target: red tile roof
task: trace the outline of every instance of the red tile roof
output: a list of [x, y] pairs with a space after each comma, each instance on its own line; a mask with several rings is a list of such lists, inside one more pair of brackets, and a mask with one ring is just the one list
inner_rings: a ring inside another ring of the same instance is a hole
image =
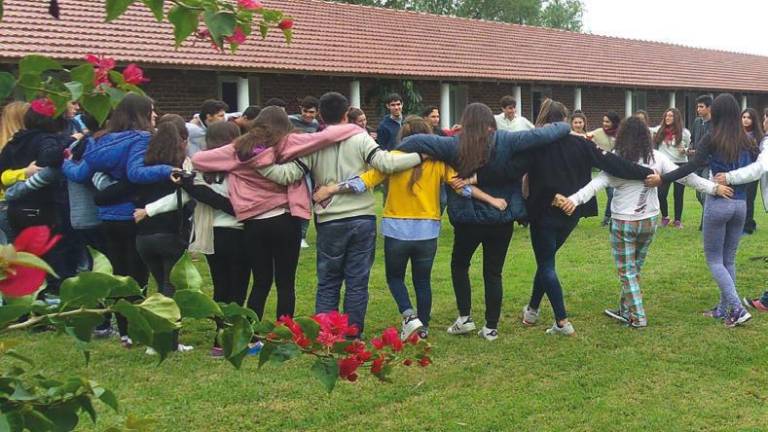
[[157, 23], [145, 7], [136, 4], [122, 17], [111, 23], [104, 23], [104, 0], [61, 0], [61, 20], [57, 21], [47, 15], [46, 3], [39, 0], [7, 0], [5, 4], [5, 17], [0, 26], [0, 58], [13, 60], [29, 53], [41, 53], [61, 59], [81, 59], [85, 53], [105, 54], [123, 61], [174, 67], [344, 75], [399, 77], [426, 79], [541, 82], [648, 88], [725, 90], [768, 93], [768, 57], [750, 55], [539, 28], [311, 0], [264, 0], [265, 6], [280, 9], [296, 18], [294, 42], [287, 46], [278, 31], [273, 31], [265, 42], [257, 37], [243, 45], [235, 55], [217, 53], [204, 42], [187, 42], [178, 50], [173, 49], [171, 25]]

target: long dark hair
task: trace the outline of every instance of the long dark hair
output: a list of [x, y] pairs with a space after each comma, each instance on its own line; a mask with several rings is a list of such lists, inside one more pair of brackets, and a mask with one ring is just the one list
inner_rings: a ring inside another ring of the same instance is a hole
[[157, 129], [150, 140], [145, 157], [145, 165], [167, 164], [176, 167], [181, 167], [186, 156], [186, 148], [188, 133], [183, 118], [175, 114], [169, 114], [162, 117], [157, 124]]
[[653, 161], [653, 145], [650, 132], [645, 121], [637, 117], [633, 116], [622, 121], [619, 126], [616, 137], [614, 151], [621, 157], [629, 161], [636, 162], [640, 160], [647, 164]]
[[293, 132], [294, 128], [288, 116], [282, 108], [275, 106], [266, 106], [260, 113], [255, 120], [253, 127], [245, 134], [236, 140], [234, 144], [236, 151], [241, 158], [246, 159], [251, 156], [254, 147], [258, 146], [267, 147], [272, 147], [279, 143], [284, 137]]
[[538, 127], [542, 127], [547, 124], [564, 121], [568, 118], [569, 113], [567, 107], [563, 104], [548, 98], [542, 102], [539, 114], [536, 119], [535, 126]]
[[588, 125], [588, 121], [586, 116], [582, 111], [576, 110], [578, 111], [574, 111], [571, 117], [571, 125], [573, 124], [573, 120], [577, 118], [579, 118], [583, 120], [584, 124], [584, 128], [583, 128], [585, 133], [589, 130]]
[[743, 149], [754, 153], [758, 152], [756, 142], [747, 135], [742, 126], [741, 121], [741, 110], [738, 103], [733, 95], [728, 93], [724, 93], [717, 96], [714, 100], [711, 106], [711, 114], [712, 128], [711, 137], [712, 151], [722, 157], [727, 162], [732, 162], [738, 159], [739, 154]]
[[459, 177], [467, 178], [473, 175], [476, 171], [487, 163], [490, 155], [490, 148], [491, 140], [496, 129], [496, 123], [492, 112], [487, 105], [480, 103], [471, 103], [464, 109], [461, 120], [462, 131], [458, 139], [458, 165], [457, 169]]
[[664, 141], [665, 135], [664, 129], [667, 127], [666, 122], [666, 116], [668, 112], [672, 112], [674, 120], [671, 126], [675, 136], [675, 144], [679, 146], [682, 141], [683, 129], [682, 120], [682, 116], [680, 112], [677, 108], [669, 108], [664, 113], [659, 127], [654, 136], [653, 142], [657, 147]]
[[[398, 144], [402, 139], [415, 134], [433, 134], [433, 127], [422, 117], [415, 115], [411, 115], [405, 118], [398, 133], [397, 140]], [[412, 190], [416, 182], [420, 179], [423, 172], [420, 164], [412, 169], [410, 178], [407, 186]]]
[[758, 145], [762, 140], [765, 133], [762, 126], [762, 119], [754, 108], [748, 108], [743, 110], [741, 115], [748, 114], [752, 121], [752, 130], [753, 138]]
[[94, 135], [97, 137], [113, 132], [118, 132], [132, 130], [138, 130], [152, 132], [152, 117], [154, 102], [148, 97], [131, 93], [124, 97], [111, 114], [106, 128]]

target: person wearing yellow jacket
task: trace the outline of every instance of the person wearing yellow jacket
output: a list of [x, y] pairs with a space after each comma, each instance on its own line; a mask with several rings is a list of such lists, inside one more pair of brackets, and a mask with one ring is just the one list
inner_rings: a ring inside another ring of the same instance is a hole
[[[417, 331], [422, 339], [427, 337], [431, 308], [431, 271], [437, 248], [437, 240], [441, 226], [440, 191], [443, 183], [449, 184], [456, 178], [456, 171], [441, 161], [428, 160], [416, 167], [390, 175], [372, 169], [343, 183], [320, 186], [312, 197], [320, 205], [326, 204], [337, 193], [360, 193], [373, 188], [388, 179], [388, 194], [382, 218], [382, 233], [385, 239], [385, 266], [387, 283], [403, 317], [401, 337], [404, 341]], [[432, 134], [432, 128], [422, 117], [410, 116], [403, 121], [398, 140], [410, 135], [420, 133]], [[488, 195], [475, 186], [466, 186], [455, 191], [467, 198], [476, 198], [500, 209], [505, 208], [507, 204], [505, 200]], [[416, 310], [412, 306], [405, 283], [405, 271], [410, 260], [412, 271], [412, 279], [416, 296]]]

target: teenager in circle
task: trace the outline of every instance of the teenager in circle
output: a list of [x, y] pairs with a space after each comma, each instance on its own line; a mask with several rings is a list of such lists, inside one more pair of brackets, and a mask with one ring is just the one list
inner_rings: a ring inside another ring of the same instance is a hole
[[[677, 108], [668, 108], [662, 117], [662, 122], [655, 130], [653, 137], [655, 148], [669, 160], [678, 165], [683, 165], [688, 161], [687, 154], [691, 139], [690, 132], [683, 125], [682, 115]], [[684, 197], [685, 185], [675, 181], [673, 194], [674, 198], [674, 219], [671, 226], [678, 229], [683, 228], [681, 220], [684, 204]], [[658, 188], [658, 198], [662, 217], [660, 226], [665, 227], [670, 224], [667, 199], [670, 187], [668, 182]]]
[[[741, 118], [742, 125], [747, 135], [757, 143], [761, 143], [764, 135], [764, 131], [761, 119], [756, 110], [752, 108], [748, 108], [742, 111]], [[754, 206], [758, 188], [759, 181], [756, 180], [745, 185], [747, 194], [746, 201], [747, 210], [746, 211], [746, 218], [743, 233], [749, 235], [753, 234], [757, 227], [754, 218]]]

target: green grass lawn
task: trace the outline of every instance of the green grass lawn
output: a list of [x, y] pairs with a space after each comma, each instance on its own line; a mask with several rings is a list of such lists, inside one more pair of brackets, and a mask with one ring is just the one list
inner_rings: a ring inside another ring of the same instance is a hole
[[[142, 349], [123, 350], [115, 339], [95, 342], [89, 368], [69, 338], [46, 334], [13, 336], [23, 342], [18, 351], [33, 358], [47, 374], [84, 375], [115, 391], [122, 409], [118, 416], [99, 404], [100, 419], [96, 427], [83, 418], [81, 430], [101, 430], [129, 414], [154, 419], [156, 431], [244, 431], [323, 430], [346, 431], [375, 430], [402, 431], [567, 431], [650, 430], [681, 431], [768, 430], [768, 316], [757, 316], [743, 328], [728, 329], [699, 313], [717, 303], [719, 293], [705, 264], [698, 225], [700, 208], [691, 190], [687, 190], [683, 230], [661, 229], [652, 245], [643, 278], [649, 328], [641, 330], [628, 329], [602, 315], [602, 310], [617, 303], [619, 286], [610, 252], [607, 229], [599, 227], [599, 218], [584, 219], [558, 255], [558, 271], [565, 291], [567, 308], [578, 335], [571, 338], [545, 336], [544, 330], [553, 317], [546, 299], [542, 305], [542, 324], [528, 329], [520, 325], [519, 312], [528, 299], [535, 266], [527, 229], [516, 228], [504, 271], [504, 297], [499, 340], [489, 343], [476, 336], [452, 337], [443, 331], [458, 315], [450, 281], [451, 226], [446, 219], [433, 272], [434, 300], [430, 340], [434, 347], [432, 368], [397, 368], [389, 385], [364, 375], [357, 383], [340, 382], [330, 396], [310, 373], [311, 359], [300, 359], [281, 366], [270, 364], [258, 371], [256, 358], [247, 358], [241, 371], [207, 356], [214, 325], [203, 321], [189, 323], [182, 335], [182, 342], [197, 347], [192, 353], [176, 354], [160, 365]], [[749, 261], [750, 256], [767, 255], [768, 221], [758, 198], [757, 234], [743, 238], [738, 257], [738, 286], [740, 294], [753, 296], [763, 291], [768, 268], [763, 261]], [[368, 335], [399, 323], [398, 311], [385, 284], [381, 238], [370, 282], [370, 301], [366, 323]], [[297, 315], [313, 314], [315, 283], [315, 251], [302, 250], [297, 285]], [[481, 325], [484, 309], [480, 252], [472, 266], [474, 316]], [[274, 294], [266, 310], [274, 312]]]

